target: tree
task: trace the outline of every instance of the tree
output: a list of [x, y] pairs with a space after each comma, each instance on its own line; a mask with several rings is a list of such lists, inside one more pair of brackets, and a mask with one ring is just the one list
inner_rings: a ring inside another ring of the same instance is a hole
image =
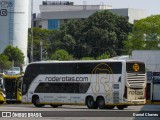
[[8, 56], [6, 56], [2, 54], [0, 54], [0, 69], [2, 73], [4, 69], [5, 70], [6, 70], [10, 68], [11, 66], [12, 68], [12, 62], [10, 61], [9, 60]]
[[51, 55], [51, 60], [73, 60], [74, 59], [72, 55], [69, 55], [67, 51], [61, 49], [56, 51]]
[[101, 12], [97, 12], [92, 15], [87, 19], [83, 20], [72, 20], [62, 26], [60, 30], [64, 33], [69, 35], [72, 36], [73, 40], [75, 40], [75, 44], [73, 49], [71, 53], [72, 54], [77, 58], [79, 59], [85, 56], [88, 56], [96, 58], [98, 56], [106, 52], [110, 54], [108, 55], [111, 56], [119, 55], [123, 52], [121, 51], [124, 47], [123, 41], [127, 39], [128, 34], [132, 31], [132, 25], [129, 23], [128, 22], [126, 18], [124, 17], [113, 14], [107, 11], [99, 11]]
[[[37, 28], [33, 28], [33, 57], [34, 61], [39, 61], [40, 59], [41, 51], [40, 46], [41, 48], [40, 44], [42, 41], [42, 56], [48, 56], [46, 57], [50, 58], [52, 53], [56, 51], [56, 50], [63, 49], [65, 50], [66, 47], [71, 48], [68, 43], [70, 43], [70, 36], [66, 36], [61, 33], [61, 31], [57, 30], [49, 30]], [[29, 29], [28, 32], [29, 33], [28, 38], [28, 55], [30, 59], [31, 42], [31, 29]], [[64, 37], [64, 41], [63, 39]]]
[[109, 57], [108, 53], [103, 53], [103, 54], [97, 57], [96, 59], [99, 60], [104, 59], [108, 59]]
[[[43, 51], [47, 51], [49, 46], [49, 38], [48, 35], [49, 37], [51, 32], [53, 32], [45, 29], [35, 28], [33, 28], [33, 61], [39, 61], [40, 59], [40, 53], [41, 55], [40, 50], [40, 42], [42, 42], [42, 45]], [[28, 37], [28, 56], [30, 60], [31, 48], [31, 29], [28, 29], [28, 34], [29, 32]]]
[[[79, 59], [83, 57], [84, 56], [88, 56], [87, 51], [88, 53], [86, 42], [84, 38], [83, 33], [85, 28], [85, 24], [84, 20], [71, 19], [71, 20], [61, 26], [60, 29], [62, 36], [65, 36], [62, 39], [63, 43], [66, 43], [67, 42], [68, 46], [63, 46], [65, 47], [61, 49], [64, 49], [74, 56], [75, 57]], [[67, 37], [67, 41], [66, 40]]]
[[14, 65], [17, 66], [21, 67], [22, 64], [24, 64], [24, 55], [20, 49], [16, 47], [11, 46], [7, 46], [4, 51], [3, 54], [4, 56], [5, 54], [8, 58], [10, 62], [11, 60], [11, 62], [14, 61]]
[[130, 35], [126, 41], [124, 42], [125, 46], [125, 47], [128, 51], [128, 52], [132, 50], [141, 50], [145, 49], [150, 50], [155, 50], [160, 49], [159, 45], [160, 41], [160, 23], [159, 18], [160, 20], [160, 15], [155, 15], [148, 17], [144, 19], [142, 19], [138, 21], [134, 24], [132, 33]]
[[[95, 13], [88, 18], [83, 20], [77, 19], [72, 19], [66, 23], [65, 23], [61, 26], [59, 30], [46, 30], [38, 28], [34, 28], [33, 31], [33, 55], [34, 61], [36, 61], [40, 60], [40, 43], [42, 40], [43, 44], [42, 46], [44, 53], [47, 53], [48, 58], [52, 58], [52, 53], [53, 53], [58, 50], [62, 49], [68, 52], [68, 54], [73, 55], [75, 59], [80, 59], [86, 56], [96, 59], [96, 58], [104, 53], [108, 53], [110, 57], [114, 56], [119, 55], [121, 54], [124, 47], [123, 41], [127, 39], [128, 32], [129, 33], [132, 29], [132, 25], [128, 23], [127, 19], [124, 17], [113, 14], [107, 11], [101, 11]], [[29, 33], [28, 39], [29, 37], [28, 56], [30, 57], [31, 36]], [[29, 32], [30, 34], [30, 30], [29, 28]]]
[[145, 45], [144, 47], [145, 41], [143, 39], [143, 35], [136, 33], [138, 34], [133, 33], [135, 34], [131, 33], [128, 35], [128, 40], [125, 40], [124, 42], [125, 46], [125, 50], [127, 50], [123, 52], [126, 54], [131, 54], [132, 50], [139, 50], [144, 49]]
[[94, 60], [94, 58], [92, 57], [82, 57], [81, 61], [82, 60]]

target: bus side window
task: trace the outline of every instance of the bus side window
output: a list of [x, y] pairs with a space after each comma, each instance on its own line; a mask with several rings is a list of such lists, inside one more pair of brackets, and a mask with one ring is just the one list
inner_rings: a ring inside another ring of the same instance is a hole
[[49, 83], [45, 83], [47, 84], [44, 84], [44, 93], [49, 93], [50, 88], [51, 89], [50, 85], [51, 86]]
[[118, 82], [121, 82], [121, 75], [118, 80]]
[[67, 83], [62, 84], [65, 86], [63, 87], [66, 94], [67, 93], [73, 93], [73, 89], [74, 90], [72, 85], [74, 84]]
[[86, 93], [89, 88], [90, 84], [91, 83], [80, 83], [79, 86], [79, 93]]
[[74, 93], [79, 93], [79, 83], [75, 83], [74, 86]]
[[44, 90], [45, 86], [44, 88], [45, 84], [43, 83], [41, 83], [36, 87], [35, 92], [36, 93], [44, 93], [44, 92], [45, 88]]

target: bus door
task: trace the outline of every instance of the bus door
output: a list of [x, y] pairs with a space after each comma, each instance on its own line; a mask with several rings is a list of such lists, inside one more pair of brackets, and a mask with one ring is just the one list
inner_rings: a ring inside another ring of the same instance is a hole
[[17, 92], [17, 96], [16, 100], [17, 98], [17, 103], [21, 103], [22, 97], [22, 77], [18, 77], [20, 78], [17, 78], [16, 82], [17, 81], [16, 85], [17, 83], [17, 91], [16, 94]]
[[10, 102], [16, 101], [17, 91], [16, 93], [17, 89], [16, 80], [15, 78], [10, 79], [8, 78], [3, 79], [5, 80], [5, 84], [6, 96], [6, 102], [8, 103], [12, 103]]
[[44, 84], [44, 86], [40, 87], [44, 90], [42, 92], [42, 89], [40, 93], [39, 91], [40, 102], [50, 103], [54, 101], [57, 102], [61, 100], [55, 99], [56, 96], [51, 92], [54, 90], [54, 84], [50, 83], [41, 83], [40, 85]]
[[63, 103], [70, 104], [71, 100], [71, 91], [72, 87], [71, 89], [70, 83], [62, 83], [61, 86], [62, 89], [60, 90], [61, 96], [61, 102]]
[[74, 83], [72, 89], [73, 87], [73, 92], [72, 90], [73, 93], [71, 95], [71, 103], [78, 104], [82, 103], [81, 102], [81, 96], [80, 92], [79, 87], [80, 84], [78, 83]]
[[6, 95], [5, 90], [3, 79], [0, 77], [0, 104], [3, 104], [5, 100]]

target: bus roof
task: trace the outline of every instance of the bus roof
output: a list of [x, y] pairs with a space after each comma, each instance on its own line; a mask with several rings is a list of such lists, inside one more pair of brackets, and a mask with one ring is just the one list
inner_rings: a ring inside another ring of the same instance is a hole
[[56, 63], [86, 63], [90, 62], [88, 63], [101, 62], [142, 62], [144, 61], [136, 60], [114, 60], [108, 59], [105, 59], [101, 60], [82, 60], [68, 61], [60, 61], [56, 60], [55, 62], [55, 60], [45, 61], [40, 61], [29, 63], [32, 64], [43, 64]]
[[21, 77], [23, 75], [4, 75], [3, 78], [14, 79]]
[[91, 62], [89, 63], [100, 62], [124, 62], [127, 60], [112, 60], [105, 59], [101, 60], [82, 60], [68, 61], [53, 61], [55, 60], [51, 61], [53, 60], [49, 61], [40, 61], [29, 63], [32, 64], [41, 64], [54, 63], [86, 63]]

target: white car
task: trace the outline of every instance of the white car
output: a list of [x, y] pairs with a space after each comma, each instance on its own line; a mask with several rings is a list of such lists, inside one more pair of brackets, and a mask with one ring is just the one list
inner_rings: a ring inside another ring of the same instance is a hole
[[21, 73], [20, 68], [21, 67], [13, 67], [9, 69], [6, 73], [8, 75], [17, 75]]

